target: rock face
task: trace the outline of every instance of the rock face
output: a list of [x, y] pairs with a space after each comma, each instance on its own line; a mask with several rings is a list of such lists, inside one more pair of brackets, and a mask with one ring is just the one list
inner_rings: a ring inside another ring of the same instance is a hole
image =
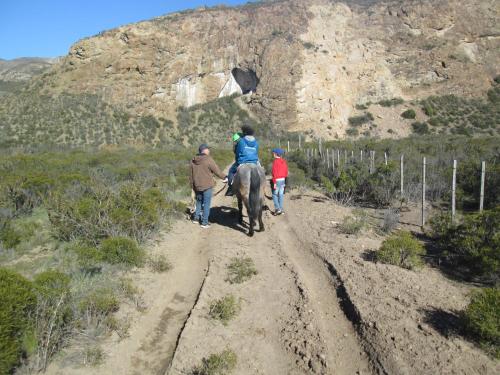
[[176, 121], [176, 109], [180, 106], [190, 106], [237, 93], [249, 94], [248, 107], [255, 115], [279, 129], [309, 131], [314, 135], [326, 137], [344, 136], [348, 119], [356, 105], [397, 97], [413, 99], [435, 94], [481, 95], [489, 86], [492, 78], [500, 73], [500, 7], [496, 0], [467, 0], [341, 1], [319, 0], [307, 1], [290, 0], [251, 4], [236, 8], [219, 7], [172, 14], [140, 23], [123, 26], [80, 41], [71, 47], [69, 54], [53, 67], [50, 73], [34, 80], [34, 84], [49, 95], [61, 92], [96, 94], [108, 102], [140, 115], [151, 115]]

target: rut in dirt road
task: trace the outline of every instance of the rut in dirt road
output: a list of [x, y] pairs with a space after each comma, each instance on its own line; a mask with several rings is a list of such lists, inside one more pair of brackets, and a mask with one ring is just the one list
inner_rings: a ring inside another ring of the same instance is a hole
[[[207, 238], [206, 247], [211, 250], [211, 267], [197, 303], [190, 315], [181, 336], [168, 374], [186, 374], [203, 358], [229, 348], [238, 355], [238, 363], [234, 374], [369, 374], [375, 372], [353, 326], [342, 310], [336, 291], [335, 281], [326, 264], [300, 241], [295, 231], [303, 228], [296, 228], [287, 220], [288, 215], [295, 215], [294, 211], [288, 211], [286, 216], [274, 217], [267, 213], [265, 218], [266, 232], [256, 234], [254, 238], [248, 238], [241, 227], [236, 226], [237, 218], [228, 198], [217, 197], [213, 214], [214, 223]], [[239, 315], [226, 326], [208, 319], [208, 311], [211, 301], [229, 294], [241, 299], [242, 309]], [[227, 262], [234, 257], [252, 257], [260, 274], [241, 285], [230, 285], [225, 281]]]

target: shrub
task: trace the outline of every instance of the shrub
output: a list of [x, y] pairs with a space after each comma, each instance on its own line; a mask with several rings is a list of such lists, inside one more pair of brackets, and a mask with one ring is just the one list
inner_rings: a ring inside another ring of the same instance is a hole
[[153, 256], [148, 259], [148, 264], [149, 266], [154, 272], [161, 273], [168, 271], [171, 267], [171, 265], [168, 261], [166, 257], [167, 256], [160, 254], [162, 255]]
[[416, 117], [416, 113], [413, 109], [409, 109], [405, 111], [401, 114], [401, 118], [402, 117], [406, 119], [415, 119]]
[[379, 101], [378, 104], [384, 107], [390, 107], [400, 105], [404, 103], [404, 100], [401, 98], [391, 98], [393, 99], [388, 99]]
[[498, 358], [500, 358], [500, 288], [486, 288], [473, 293], [471, 300], [464, 313], [464, 317], [466, 332], [481, 343], [486, 349], [494, 354]]
[[420, 267], [422, 264], [421, 256], [425, 254], [424, 248], [420, 242], [414, 238], [410, 232], [400, 231], [384, 240], [380, 249], [376, 254], [376, 259], [380, 262], [399, 266], [408, 269], [412, 269]]
[[21, 239], [21, 234], [12, 226], [11, 222], [7, 222], [5, 226], [0, 231], [0, 241], [5, 249], [12, 249], [14, 248], [21, 243], [22, 237]]
[[364, 227], [366, 223], [365, 218], [362, 216], [346, 216], [343, 220], [338, 226], [339, 229], [341, 233], [354, 235], [352, 234], [358, 234]]
[[466, 216], [461, 224], [450, 227], [443, 237], [447, 240], [446, 251], [460, 263], [467, 265], [472, 274], [480, 276], [494, 281], [500, 279], [500, 206], [491, 210], [487, 210], [482, 213]]
[[112, 264], [121, 264], [127, 266], [135, 266], [139, 267], [143, 265], [145, 256], [144, 251], [139, 247], [135, 241], [124, 237], [110, 237], [103, 241], [99, 249], [102, 254], [103, 261]]
[[353, 127], [357, 127], [362, 126], [362, 125], [374, 120], [374, 119], [373, 115], [369, 112], [359, 116], [350, 117], [348, 120], [349, 125]]
[[196, 367], [193, 371], [193, 375], [227, 375], [231, 373], [235, 368], [237, 363], [237, 357], [235, 353], [228, 349], [220, 353], [211, 355], [207, 358], [203, 358], [201, 365]]
[[37, 275], [34, 280], [34, 284], [37, 295], [37, 305], [35, 319], [35, 324], [37, 347], [37, 370], [45, 370], [49, 360], [52, 357], [62, 344], [69, 331], [72, 314], [69, 304], [70, 298], [69, 286], [70, 282], [70, 278], [66, 274], [53, 270], [49, 270]]
[[426, 115], [430, 117], [434, 116], [435, 112], [435, 110], [430, 101], [426, 100], [427, 101], [423, 101], [422, 105], [422, 109]]
[[220, 320], [225, 326], [232, 319], [237, 315], [240, 310], [240, 303], [236, 300], [234, 296], [230, 295], [215, 301], [211, 303], [209, 312], [209, 316], [213, 319]]
[[384, 211], [384, 213], [382, 227], [383, 232], [388, 233], [392, 232], [397, 226], [399, 223], [400, 218], [400, 214], [399, 211], [392, 208], [390, 208]]
[[425, 122], [415, 122], [411, 124], [413, 131], [413, 132], [420, 135], [429, 134], [429, 128], [427, 123]]
[[358, 129], [354, 128], [349, 128], [346, 130], [346, 134], [349, 136], [350, 136], [354, 137], [359, 135], [359, 133]]
[[36, 308], [36, 296], [33, 290], [32, 283], [20, 275], [12, 271], [0, 267], [0, 294], [1, 298], [0, 309], [0, 374], [9, 374], [18, 363], [25, 348], [23, 348], [23, 339], [30, 334], [32, 327], [32, 322], [31, 318]]
[[254, 261], [250, 258], [232, 258], [228, 266], [228, 275], [226, 279], [230, 284], [239, 284], [245, 282], [258, 273], [255, 267]]

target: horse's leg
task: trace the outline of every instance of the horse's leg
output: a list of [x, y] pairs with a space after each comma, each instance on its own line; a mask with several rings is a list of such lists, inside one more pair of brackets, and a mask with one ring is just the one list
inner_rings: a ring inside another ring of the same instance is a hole
[[263, 215], [263, 211], [262, 204], [259, 211], [258, 221], [259, 219], [259, 231], [264, 233], [265, 229], [262, 217]]
[[255, 222], [253, 218], [250, 218], [249, 222], [249, 226], [250, 226], [248, 235], [251, 237], [254, 235], [254, 230]]
[[242, 199], [239, 194], [237, 198], [238, 204], [238, 211], [239, 209], [238, 217], [238, 221], [240, 225], [243, 225], [243, 204]]

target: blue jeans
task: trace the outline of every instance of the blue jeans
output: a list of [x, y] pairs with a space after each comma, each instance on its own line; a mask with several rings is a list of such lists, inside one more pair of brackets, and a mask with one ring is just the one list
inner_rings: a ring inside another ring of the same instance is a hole
[[275, 210], [279, 211], [283, 211], [284, 194], [285, 186], [285, 180], [278, 180], [276, 183], [276, 189], [273, 189], [272, 195], [274, 204]]
[[196, 208], [194, 216], [194, 221], [202, 220], [202, 225], [208, 225], [209, 221], [209, 217], [211, 205], [212, 194], [212, 190], [211, 188], [201, 192], [195, 192], [196, 196]]

